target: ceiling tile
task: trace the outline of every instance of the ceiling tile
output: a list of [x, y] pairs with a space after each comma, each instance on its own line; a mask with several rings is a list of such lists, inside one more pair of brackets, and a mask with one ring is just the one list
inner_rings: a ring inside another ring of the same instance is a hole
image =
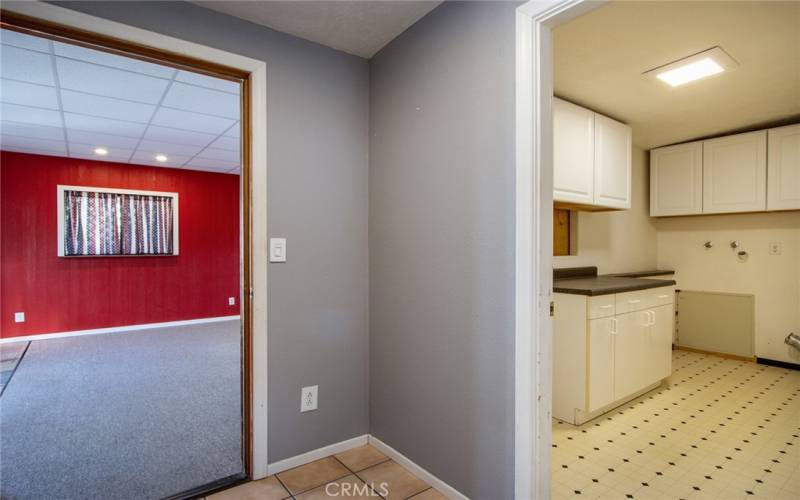
[[94, 147], [105, 147], [110, 150], [115, 148], [131, 150], [135, 148], [139, 140], [137, 137], [130, 137], [78, 130], [66, 129], [67, 137], [70, 144], [82, 144], [91, 145]]
[[185, 110], [199, 112], [238, 120], [240, 115], [239, 96], [186, 84], [175, 82], [170, 89], [162, 105]]
[[113, 148], [107, 148], [109, 154], [101, 156], [94, 153], [95, 145], [81, 144], [76, 144], [70, 143], [69, 148], [70, 151], [69, 156], [79, 158], [91, 159], [99, 161], [103, 161], [122, 162], [127, 163], [133, 151], [131, 149]]
[[155, 158], [155, 154], [148, 152], [138, 151], [132, 156], [131, 163], [146, 165], [165, 167], [172, 167], [176, 168], [181, 166], [188, 161], [190, 157], [178, 155], [167, 155], [167, 161], [163, 162], [158, 162]]
[[55, 153], [66, 154], [66, 148], [63, 139], [59, 141], [55, 140], [38, 139], [34, 138], [13, 136], [4, 134], [0, 139], [0, 143], [3, 150], [12, 149], [19, 151], [24, 151], [28, 149], [34, 149], [40, 151], [47, 151]]
[[237, 122], [237, 125], [231, 128], [224, 133], [224, 135], [230, 137], [239, 138], [241, 133], [241, 127]]
[[236, 82], [226, 80], [196, 73], [180, 70], [174, 80], [181, 82], [210, 89], [222, 91], [236, 95], [240, 95], [240, 90], [241, 84]]
[[47, 39], [42, 38], [29, 35], [9, 30], [0, 29], [0, 40], [4, 44], [37, 51], [49, 53], [49, 44]]
[[1, 115], [3, 120], [11, 121], [30, 124], [57, 127], [61, 127], [62, 125], [60, 113], [56, 111], [37, 108], [6, 103], [2, 103], [2, 111]]
[[212, 116], [189, 112], [166, 108], [160, 108], [156, 113], [152, 121], [153, 124], [161, 126], [207, 133], [217, 135], [223, 132], [235, 122], [233, 120]]
[[63, 140], [64, 134], [63, 129], [59, 127], [36, 125], [21, 123], [7, 121], [4, 119], [0, 124], [0, 132], [4, 134], [41, 139], [56, 140]]
[[148, 123], [156, 106], [106, 97], [85, 94], [62, 89], [61, 93], [63, 107], [65, 111], [142, 123]]
[[160, 100], [170, 81], [140, 74], [57, 57], [56, 60], [59, 74], [60, 88], [76, 90], [93, 94], [132, 100], [156, 105]]
[[238, 162], [223, 161], [200, 158], [195, 157], [185, 166], [188, 168], [210, 170], [212, 169], [216, 171], [226, 171], [239, 166]]
[[240, 147], [240, 140], [236, 138], [232, 137], [225, 136], [221, 136], [213, 142], [210, 146], [216, 149], [222, 149], [239, 152]]
[[214, 135], [183, 130], [174, 129], [151, 125], [147, 130], [144, 136], [145, 140], [152, 140], [177, 144], [190, 145], [205, 147], [214, 139]]
[[146, 128], [145, 124], [129, 122], [71, 113], [64, 113], [65, 122], [68, 129], [82, 130], [90, 132], [105, 133], [130, 137], [140, 137]]
[[0, 72], [4, 78], [54, 86], [51, 55], [6, 45], [2, 45], [2, 57], [0, 61]]
[[10, 103], [24, 105], [28, 105], [58, 110], [59, 108], [57, 95], [55, 87], [53, 87], [2, 79], [0, 82], [0, 100]]
[[166, 79], [171, 79], [176, 70], [170, 67], [147, 62], [132, 58], [117, 55], [106, 52], [83, 47], [76, 45], [54, 42], [54, 50], [56, 55], [79, 60], [105, 66], [108, 66], [134, 72]]
[[196, 155], [200, 158], [211, 160], [218, 160], [237, 163], [240, 161], [240, 156], [237, 151], [233, 151], [221, 149], [207, 148]]
[[190, 157], [192, 157], [202, 150], [202, 146], [196, 145], [191, 145], [175, 144], [149, 140], [144, 140], [140, 143], [137, 151], [139, 151], [169, 155], [176, 155]]

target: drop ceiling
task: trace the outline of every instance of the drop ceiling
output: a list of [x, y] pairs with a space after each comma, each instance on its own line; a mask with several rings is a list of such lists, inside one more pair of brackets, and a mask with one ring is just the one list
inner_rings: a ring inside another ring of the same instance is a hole
[[[635, 144], [644, 149], [770, 124], [800, 120], [800, 2], [622, 2], [610, 3], [554, 29], [555, 94], [559, 96], [632, 125]], [[719, 45], [739, 63], [734, 70], [674, 88], [642, 75], [645, 71]]]
[[441, 3], [441, 1], [396, 1], [386, 0], [376, 1], [193, 1], [198, 5], [255, 23], [361, 57], [370, 58], [388, 43]]
[[[3, 150], [39, 154], [237, 174], [240, 170], [240, 87], [237, 83], [74, 45], [66, 44], [7, 30], [0, 30], [2, 57], [0, 64], [0, 144]], [[103, 147], [109, 154], [100, 157], [93, 151]], [[154, 158], [164, 154], [168, 161], [160, 162]]]

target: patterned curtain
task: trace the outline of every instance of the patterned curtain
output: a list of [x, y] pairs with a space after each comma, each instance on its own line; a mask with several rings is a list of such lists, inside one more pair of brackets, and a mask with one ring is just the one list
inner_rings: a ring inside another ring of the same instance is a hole
[[171, 255], [173, 251], [173, 198], [161, 196], [77, 191], [64, 190], [64, 256], [162, 255]]

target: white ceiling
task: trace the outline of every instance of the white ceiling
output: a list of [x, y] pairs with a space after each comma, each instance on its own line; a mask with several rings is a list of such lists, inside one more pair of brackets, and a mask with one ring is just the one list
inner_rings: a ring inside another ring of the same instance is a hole
[[[240, 173], [240, 84], [74, 45], [65, 44], [1, 29], [2, 57], [0, 61], [0, 145], [2, 150], [227, 173]], [[99, 156], [93, 152], [98, 146], [108, 149], [107, 156]], [[167, 155], [167, 162], [156, 162], [155, 155]]]
[[[718, 2], [714, 1], [662, 2], [619, 1], [610, 3], [554, 29], [555, 94], [630, 124], [633, 129], [635, 144], [645, 149], [772, 123], [800, 119], [800, 2]], [[740, 64], [735, 70], [674, 88], [642, 76], [642, 72], [719, 45]]]
[[441, 3], [441, 1], [387, 1], [352, 0], [348, 1], [193, 1], [198, 5], [252, 22], [364, 58], [370, 58], [388, 43]]

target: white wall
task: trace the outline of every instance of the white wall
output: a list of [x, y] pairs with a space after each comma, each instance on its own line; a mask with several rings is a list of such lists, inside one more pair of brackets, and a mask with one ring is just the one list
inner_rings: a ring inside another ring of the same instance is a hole
[[[754, 294], [756, 311], [755, 351], [757, 356], [787, 362], [800, 363], [800, 353], [782, 342], [789, 332], [800, 333], [800, 212], [773, 213], [661, 218], [656, 221], [657, 237], [658, 267], [673, 269], [680, 289]], [[737, 239], [750, 256], [741, 262], [728, 244]], [[769, 255], [769, 242], [782, 242], [782, 255]], [[713, 248], [707, 251], [702, 244], [709, 240], [713, 242]]]
[[600, 274], [656, 269], [657, 260], [656, 243], [656, 231], [654, 220], [649, 217], [649, 182], [647, 153], [634, 146], [632, 160], [632, 204], [630, 210], [607, 212], [578, 212], [578, 244], [577, 255], [554, 258], [554, 267], [597, 266]]

